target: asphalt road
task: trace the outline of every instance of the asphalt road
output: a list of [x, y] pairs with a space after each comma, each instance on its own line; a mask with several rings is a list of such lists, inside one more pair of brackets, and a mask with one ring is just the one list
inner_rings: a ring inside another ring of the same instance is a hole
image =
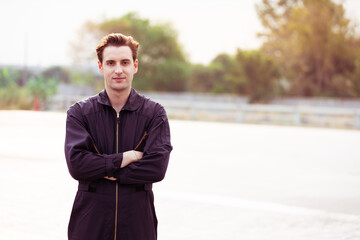
[[[260, 240], [264, 239], [291, 240], [360, 240], [360, 130], [347, 130], [237, 124], [206, 122], [195, 122], [170, 120], [173, 149], [167, 174], [163, 182], [154, 185], [155, 204], [159, 221], [159, 239], [165, 240], [238, 239]], [[58, 240], [66, 239], [67, 225], [77, 185], [68, 173], [63, 152], [65, 125], [65, 113], [11, 111], [0, 111], [0, 239], [10, 240], [27, 239], [41, 240], [46, 239]]]

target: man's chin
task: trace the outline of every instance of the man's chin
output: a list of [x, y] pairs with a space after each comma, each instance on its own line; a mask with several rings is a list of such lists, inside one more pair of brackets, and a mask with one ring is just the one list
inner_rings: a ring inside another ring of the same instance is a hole
[[132, 87], [127, 84], [113, 84], [111, 87], [112, 90], [115, 91], [121, 91], [121, 92], [130, 90], [131, 88]]

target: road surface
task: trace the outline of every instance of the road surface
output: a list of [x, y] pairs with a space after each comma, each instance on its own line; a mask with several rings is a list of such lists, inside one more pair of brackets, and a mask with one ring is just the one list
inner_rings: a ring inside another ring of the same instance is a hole
[[[252, 125], [209, 122], [197, 122], [170, 120], [172, 141], [174, 148], [165, 180], [154, 185], [155, 204], [159, 221], [159, 240], [232, 240], [236, 239], [257, 240], [356, 240], [360, 239], [360, 130], [323, 129], [295, 127]], [[63, 152], [66, 113], [14, 111], [0, 111], [0, 239], [11, 240], [26, 239], [43, 240], [66, 240], [68, 222], [77, 184], [68, 173]]]

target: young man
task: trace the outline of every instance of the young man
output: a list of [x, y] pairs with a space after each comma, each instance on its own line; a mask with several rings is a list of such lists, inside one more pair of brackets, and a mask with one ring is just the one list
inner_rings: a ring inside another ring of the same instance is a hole
[[65, 154], [69, 171], [72, 177], [78, 180], [79, 184], [70, 219], [68, 230], [68, 239], [76, 240], [152, 240], [157, 238], [157, 219], [155, 213], [152, 183], [160, 181], [164, 178], [172, 148], [170, 141], [170, 133], [168, 121], [165, 110], [161, 105], [146, 98], [135, 91], [132, 87], [133, 76], [138, 71], [138, 63], [137, 56], [139, 45], [132, 37], [119, 34], [110, 34], [104, 37], [96, 49], [97, 53], [99, 70], [104, 75], [105, 89], [97, 95], [75, 104], [67, 111], [65, 150]]

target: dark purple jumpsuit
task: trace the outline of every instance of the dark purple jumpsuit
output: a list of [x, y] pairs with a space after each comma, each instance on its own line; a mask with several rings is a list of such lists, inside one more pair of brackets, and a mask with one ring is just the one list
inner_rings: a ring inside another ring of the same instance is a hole
[[[79, 185], [72, 211], [68, 228], [68, 238], [74, 240], [152, 240], [157, 238], [157, 220], [154, 207], [154, 199], [152, 189], [152, 183], [161, 181], [165, 175], [171, 150], [169, 123], [164, 109], [161, 105], [146, 98], [132, 89], [126, 104], [118, 115], [111, 105], [105, 89], [95, 96], [72, 105], [67, 113], [65, 148], [65, 155], [69, 171], [72, 177], [79, 181]], [[135, 149], [137, 145], [137, 150], [144, 153], [142, 158], [124, 168], [120, 168], [124, 151]], [[105, 176], [117, 178], [117, 181], [106, 180]], [[147, 134], [144, 138], [145, 131]]]

